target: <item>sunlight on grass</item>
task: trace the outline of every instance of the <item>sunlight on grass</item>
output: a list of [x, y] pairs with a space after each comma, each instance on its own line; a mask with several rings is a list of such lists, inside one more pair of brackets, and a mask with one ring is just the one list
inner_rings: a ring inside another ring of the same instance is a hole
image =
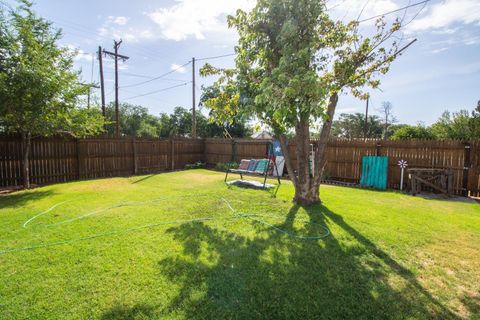
[[[203, 170], [194, 170], [167, 174], [95, 180], [54, 185], [0, 197], [0, 275], [0, 319], [63, 318], [81, 319], [90, 318], [114, 319], [123, 318], [263, 318], [267, 315], [272, 318], [478, 318], [480, 306], [480, 206], [476, 204], [423, 199], [397, 193], [326, 186], [321, 188], [323, 206], [297, 207], [290, 202], [294, 190], [287, 181], [276, 192], [225, 186], [222, 173]], [[299, 241], [298, 236], [315, 239]], [[324, 237], [326, 227], [332, 234]], [[48, 244], [39, 248], [30, 247]]]

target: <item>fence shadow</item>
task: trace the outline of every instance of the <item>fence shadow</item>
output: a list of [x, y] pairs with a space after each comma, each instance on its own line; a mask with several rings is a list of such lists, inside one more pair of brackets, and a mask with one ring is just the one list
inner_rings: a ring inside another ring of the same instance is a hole
[[[358, 319], [437, 318], [457, 318], [454, 314], [437, 302], [416, 280], [414, 275], [343, 220], [341, 216], [322, 206], [306, 208], [312, 223], [306, 224], [305, 235], [314, 236], [323, 233], [322, 225], [334, 223], [356, 240], [353, 242], [345, 241], [345, 235], [331, 235], [321, 241], [296, 241], [286, 235], [252, 222], [252, 227], [264, 232], [253, 238], [247, 238], [224, 229], [217, 229], [201, 222], [172, 227], [168, 231], [177, 240], [182, 242], [185, 258], [169, 257], [158, 262], [160, 272], [181, 286], [179, 293], [162, 312], [165, 317], [176, 310], [182, 310], [188, 319], [221, 318], [245, 319], [258, 318], [300, 318], [331, 319], [354, 318]], [[292, 230], [299, 207], [293, 206], [278, 227]], [[404, 285], [393, 287], [389, 281], [392, 277]]]

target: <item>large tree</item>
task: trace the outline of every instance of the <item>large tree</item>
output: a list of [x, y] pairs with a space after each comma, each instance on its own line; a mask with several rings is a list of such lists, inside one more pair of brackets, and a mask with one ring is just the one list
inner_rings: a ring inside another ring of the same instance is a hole
[[[236, 68], [232, 70], [221, 70], [208, 66], [205, 74], [220, 73], [218, 81], [226, 93], [224, 99], [218, 99], [210, 104], [217, 117], [222, 118], [238, 112], [250, 114], [270, 126], [279, 139], [285, 155], [287, 170], [295, 188], [294, 202], [301, 204], [320, 203], [319, 191], [321, 176], [326, 160], [325, 152], [339, 96], [342, 92], [349, 91], [358, 97], [366, 99], [368, 95], [361, 90], [366, 87], [376, 88], [380, 84], [374, 75], [387, 73], [391, 63], [403, 50], [392, 36], [401, 29], [401, 22], [397, 20], [388, 26], [381, 17], [376, 21], [372, 37], [362, 36], [359, 31], [359, 21], [353, 21], [347, 24], [330, 19], [324, 0], [259, 0], [251, 12], [237, 11], [236, 16], [229, 16], [229, 25], [236, 28], [239, 34], [239, 41], [236, 47]], [[309, 133], [311, 124], [320, 119], [324, 120], [319, 141], [315, 146], [316, 167], [312, 178], [309, 172]], [[295, 130], [296, 165], [288, 152], [286, 133], [291, 129]], [[239, 96], [230, 96], [238, 101], [228, 100], [232, 85], [236, 85], [240, 92]]]
[[21, 133], [23, 149], [23, 173], [24, 187], [28, 188], [30, 184], [29, 177], [29, 157], [31, 140], [32, 136], [47, 136], [65, 132], [79, 136], [96, 133], [100, 131], [103, 125], [101, 114], [97, 109], [78, 108], [81, 103], [81, 96], [88, 92], [89, 87], [80, 83], [79, 74], [73, 70], [73, 58], [75, 53], [68, 49], [57, 45], [62, 33], [52, 27], [51, 23], [34, 14], [30, 1], [22, 0], [17, 9], [7, 10], [0, 6], [0, 121], [3, 131]]

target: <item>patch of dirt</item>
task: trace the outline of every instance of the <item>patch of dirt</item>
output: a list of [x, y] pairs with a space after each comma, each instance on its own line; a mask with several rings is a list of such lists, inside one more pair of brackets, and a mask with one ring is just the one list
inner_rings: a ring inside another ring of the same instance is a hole
[[465, 197], [457, 196], [448, 196], [443, 194], [425, 193], [421, 193], [416, 195], [416, 197], [420, 197], [429, 200], [439, 200], [457, 202], [470, 203], [478, 203], [478, 200], [474, 198]]

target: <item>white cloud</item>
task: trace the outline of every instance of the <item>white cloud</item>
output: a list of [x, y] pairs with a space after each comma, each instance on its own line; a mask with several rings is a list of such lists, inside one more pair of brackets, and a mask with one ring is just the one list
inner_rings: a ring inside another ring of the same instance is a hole
[[433, 49], [431, 52], [434, 54], [440, 53], [449, 49], [449, 47], [440, 47], [442, 48]]
[[155, 35], [151, 30], [147, 29], [137, 29], [133, 28], [123, 29], [119, 29], [111, 27], [102, 27], [98, 29], [99, 35], [104, 38], [121, 39], [126, 41], [135, 43], [144, 40], [148, 40], [155, 39]]
[[255, 0], [239, 0], [235, 1], [229, 0], [177, 0], [173, 6], [166, 8], [160, 8], [152, 12], [146, 13], [149, 18], [160, 27], [160, 35], [165, 39], [180, 41], [192, 37], [199, 39], [205, 39], [205, 34], [209, 32], [228, 32], [226, 21], [226, 14], [233, 14], [238, 8], [248, 10], [254, 7]]
[[108, 19], [108, 21], [114, 24], [122, 26], [127, 24], [127, 23], [130, 19], [130, 18], [122, 16], [116, 16], [118, 17], [110, 16], [106, 19]]
[[109, 16], [106, 20], [102, 25], [97, 31], [100, 37], [118, 39], [122, 39], [129, 42], [138, 42], [144, 40], [148, 40], [155, 39], [156, 37], [153, 31], [149, 28], [141, 28], [127, 27], [126, 25], [129, 19], [125, 17], [117, 17]]
[[84, 50], [80, 49], [76, 46], [72, 44], [68, 44], [65, 46], [70, 52], [75, 53], [74, 61], [84, 61], [91, 62], [94, 58], [94, 56], [90, 53], [85, 52]]
[[447, 28], [456, 23], [467, 24], [480, 23], [480, 1], [476, 0], [446, 0], [430, 6], [426, 14], [420, 18], [418, 18], [411, 23], [408, 27], [408, 32], [420, 31], [424, 31], [432, 29], [436, 29]]
[[171, 64], [170, 70], [174, 70], [179, 73], [186, 73], [186, 68], [180, 65], [176, 64]]

